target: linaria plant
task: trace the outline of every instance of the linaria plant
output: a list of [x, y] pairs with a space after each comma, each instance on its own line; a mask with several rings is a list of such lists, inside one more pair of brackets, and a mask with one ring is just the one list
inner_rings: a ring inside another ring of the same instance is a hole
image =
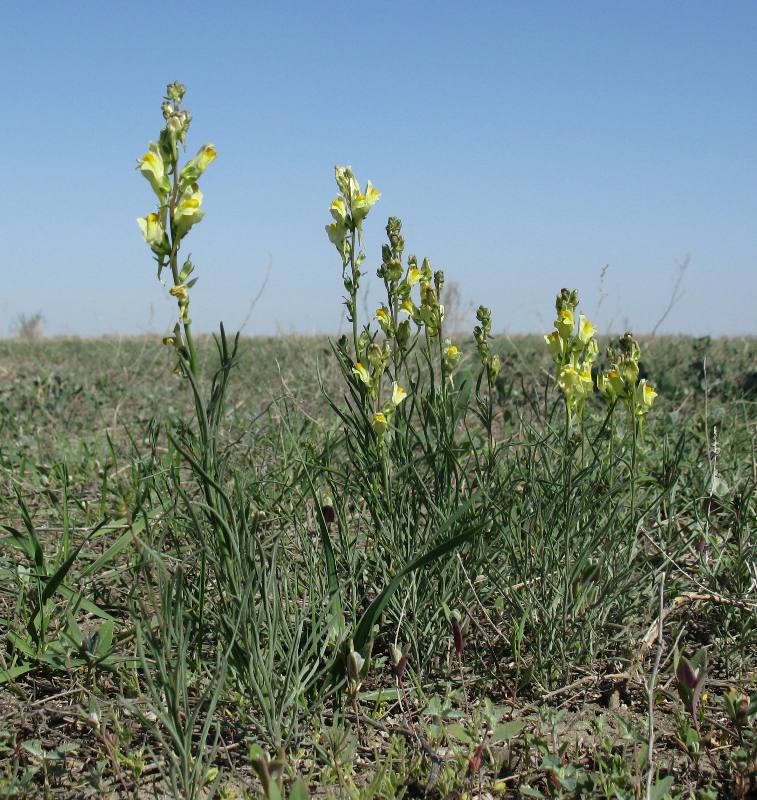
[[[380, 631], [378, 611], [386, 609], [392, 625], [401, 630], [421, 665], [436, 657], [433, 645], [444, 641], [442, 602], [462, 589], [455, 559], [444, 559], [435, 578], [417, 568], [480, 536], [491, 522], [473, 510], [480, 499], [471, 492], [465, 479], [466, 461], [473, 458], [471, 444], [460, 440], [471, 390], [471, 381], [455, 384], [455, 373], [462, 356], [460, 348], [444, 335], [444, 308], [439, 299], [444, 283], [443, 271], [434, 271], [429, 260], [404, 255], [405, 243], [399, 218], [389, 217], [377, 275], [384, 284], [385, 298], [369, 321], [358, 320], [356, 288], [366, 256], [355, 249], [363, 234], [362, 225], [379, 194], [369, 182], [364, 192], [350, 167], [336, 167], [336, 181], [341, 193], [329, 207], [335, 220], [325, 228], [340, 257], [347, 296], [345, 301], [352, 324], [352, 349], [344, 337], [333, 347], [346, 387], [346, 405], [329, 398], [334, 411], [341, 419], [349, 466], [345, 475], [325, 472], [328, 496], [360, 498], [361, 504], [351, 514], [337, 513], [335, 557], [352, 591], [341, 595], [345, 617], [354, 616], [382, 584], [384, 588], [369, 607], [370, 619], [364, 615], [352, 625], [351, 647], [368, 661], [374, 636]], [[329, 548], [331, 533], [323, 521], [320, 528]]]
[[175, 346], [195, 378], [198, 370], [196, 349], [191, 331], [191, 321], [189, 315], [190, 291], [197, 281], [192, 275], [195, 268], [188, 256], [179, 267], [182, 242], [193, 226], [201, 221], [206, 213], [201, 208], [203, 197], [198, 181], [208, 167], [216, 158], [216, 150], [213, 144], [204, 144], [194, 157], [180, 167], [180, 147], [185, 145], [192, 118], [189, 110], [181, 108], [186, 88], [177, 81], [169, 84], [161, 108], [165, 123], [156, 143], [150, 142], [147, 150], [138, 160], [137, 168], [148, 181], [156, 197], [157, 208], [137, 222], [158, 266], [157, 273], [159, 281], [165, 268], [170, 269], [172, 283], [168, 293], [178, 301], [178, 319], [173, 334], [164, 339], [164, 343]]
[[[216, 155], [213, 145], [203, 145], [195, 157], [180, 165], [180, 148], [186, 141], [191, 115], [181, 107], [185, 90], [181, 83], [170, 84], [162, 108], [166, 124], [156, 144], [151, 144], [139, 164], [157, 197], [157, 210], [138, 221], [158, 265], [158, 277], [169, 268], [173, 283], [168, 292], [178, 300], [178, 319], [172, 335], [163, 341], [175, 348], [179, 371], [191, 388], [195, 412], [193, 419], [178, 419], [168, 430], [171, 460], [168, 473], [170, 495], [181, 500], [186, 514], [169, 534], [177, 550], [177, 567], [186, 574], [182, 640], [185, 654], [191, 658], [198, 676], [208, 673], [215, 684], [225, 682], [248, 701], [243, 708], [259, 738], [278, 749], [297, 737], [299, 716], [306, 705], [304, 695], [326, 671], [333, 630], [326, 609], [328, 602], [325, 577], [312, 553], [306, 553], [313, 570], [290, 579], [281, 569], [282, 520], [268, 523], [264, 506], [282, 504], [284, 497], [267, 498], [253, 477], [229, 464], [229, 448], [221, 448], [229, 377], [237, 361], [238, 336], [229, 343], [222, 324], [217, 342], [218, 364], [206, 390], [191, 329], [189, 306], [193, 266], [188, 257], [179, 268], [179, 253], [190, 230], [203, 216], [198, 181]], [[350, 195], [356, 233], [360, 224], [359, 199]], [[171, 578], [158, 572], [158, 583]], [[144, 658], [144, 669], [151, 670], [149, 658]], [[145, 571], [144, 581], [153, 580], [151, 572]], [[318, 692], [308, 699], [315, 706]], [[149, 617], [139, 624], [150, 626]]]
[[[641, 350], [637, 341], [629, 331], [607, 348], [607, 357], [611, 366], [609, 370], [598, 375], [597, 386], [607, 401], [611, 418], [617, 403], [621, 402], [628, 412], [632, 427], [632, 444], [630, 470], [631, 502], [632, 517], [635, 516], [636, 494], [636, 470], [638, 439], [643, 433], [644, 422], [657, 396], [655, 389], [643, 378], [639, 380]], [[614, 427], [611, 427], [610, 448], [614, 445]], [[609, 460], [612, 460], [612, 448]]]

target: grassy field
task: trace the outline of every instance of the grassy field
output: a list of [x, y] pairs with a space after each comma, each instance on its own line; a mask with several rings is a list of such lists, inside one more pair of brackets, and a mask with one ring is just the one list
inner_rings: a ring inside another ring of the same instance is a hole
[[571, 423], [542, 337], [491, 340], [502, 367], [490, 374], [472, 337], [458, 339], [462, 357], [444, 351], [435, 365], [422, 343], [401, 365], [408, 398], [388, 399], [386, 432], [345, 350], [335, 341], [289, 338], [243, 340], [220, 354], [210, 338], [197, 341], [197, 380], [157, 340], [0, 342], [0, 797], [331, 797], [335, 798], [454, 797], [757, 797], [757, 341], [659, 338], [642, 342], [640, 373], [659, 393], [640, 430], [622, 407], [610, 407], [595, 390]]

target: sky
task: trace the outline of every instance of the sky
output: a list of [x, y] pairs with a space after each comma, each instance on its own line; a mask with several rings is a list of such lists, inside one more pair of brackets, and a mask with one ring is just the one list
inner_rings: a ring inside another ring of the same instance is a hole
[[166, 83], [178, 78], [188, 87], [185, 104], [194, 115], [186, 155], [212, 141], [219, 154], [201, 180], [206, 218], [184, 239], [200, 278], [191, 295], [195, 329], [213, 331], [220, 320], [249, 334], [336, 333], [344, 329], [340, 260], [324, 231], [335, 190], [333, 165], [349, 163], [362, 183], [370, 179], [383, 194], [365, 224], [367, 307], [372, 314], [380, 298], [379, 263], [387, 216], [402, 218], [407, 252], [427, 257], [461, 288], [463, 312], [483, 302], [492, 308], [494, 330], [513, 334], [551, 329], [555, 294], [563, 286], [579, 289], [582, 308], [602, 332], [650, 332], [664, 314], [679, 276], [680, 294], [658, 332], [720, 335], [757, 334], [757, 2], [663, 2], [296, 2], [3, 2], [0, 51], [2, 73], [0, 231], [0, 336], [14, 335], [20, 314], [43, 313], [48, 334], [91, 336], [168, 332], [176, 319], [176, 305], [156, 279], [155, 264], [134, 220], [153, 210], [154, 195], [134, 165], [163, 124], [160, 106]]

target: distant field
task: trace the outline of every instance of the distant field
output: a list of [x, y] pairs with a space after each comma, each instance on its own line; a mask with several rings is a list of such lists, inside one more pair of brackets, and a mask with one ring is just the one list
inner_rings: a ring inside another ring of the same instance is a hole
[[[568, 428], [542, 336], [493, 340], [502, 365], [487, 406], [475, 344], [465, 340], [450, 383], [429, 388], [410, 367], [403, 404], [378, 447], [362, 419], [357, 385], [346, 384], [329, 340], [292, 337], [241, 340], [222, 407], [212, 402], [215, 346], [207, 337], [198, 341], [210, 435], [204, 439], [189, 383], [173, 371], [175, 356], [156, 339], [0, 341], [0, 798], [190, 796], [267, 797], [642, 797], [647, 765], [651, 679], [657, 797], [757, 797], [757, 339], [666, 338], [642, 340], [641, 374], [659, 393], [638, 440], [623, 414], [610, 415], [598, 391], [588, 398], [583, 427]], [[664, 647], [655, 666], [661, 598]]]

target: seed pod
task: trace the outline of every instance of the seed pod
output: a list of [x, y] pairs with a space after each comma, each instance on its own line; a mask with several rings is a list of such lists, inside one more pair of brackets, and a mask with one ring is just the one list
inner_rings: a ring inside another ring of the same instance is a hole
[[410, 658], [410, 649], [400, 658], [395, 668], [395, 673], [397, 681], [400, 683], [403, 681], [407, 665]]
[[698, 685], [698, 678], [697, 674], [685, 657], [681, 656], [677, 667], [676, 668], [676, 676], [680, 684], [689, 689], [693, 690]]
[[455, 651], [458, 657], [462, 659], [463, 655], [463, 638], [460, 623], [457, 617], [453, 616], [452, 619], [452, 625], [454, 644]]
[[484, 745], [482, 741], [477, 747], [473, 754], [469, 759], [468, 764], [468, 769], [470, 774], [476, 774], [480, 769], [482, 761], [482, 754]]

